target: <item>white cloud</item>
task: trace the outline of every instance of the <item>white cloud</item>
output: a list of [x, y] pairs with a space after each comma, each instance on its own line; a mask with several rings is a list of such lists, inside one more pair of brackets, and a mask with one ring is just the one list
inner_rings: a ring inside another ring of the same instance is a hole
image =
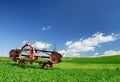
[[94, 56], [98, 56], [100, 54], [96, 52], [94, 55]]
[[67, 46], [73, 43], [71, 42], [73, 41], [67, 41], [65, 45]]
[[95, 34], [91, 37], [89, 37], [85, 39], [81, 39], [77, 41], [72, 42], [74, 41], [67, 41], [65, 45], [67, 46], [66, 50], [59, 51], [63, 54], [64, 52], [65, 56], [80, 56], [80, 52], [84, 52], [93, 51], [95, 50], [95, 48], [100, 46], [100, 44], [112, 41], [116, 41], [114, 40], [118, 39], [116, 35], [113, 33], [110, 35], [104, 35], [103, 33], [99, 33], [99, 32]]
[[120, 54], [120, 50], [115, 50], [117, 51], [113, 50], [107, 50], [109, 51], [105, 51], [103, 56], [105, 56], [116, 55]]
[[48, 27], [44, 27], [43, 26], [42, 31], [45, 31], [51, 29], [51, 28], [50, 24]]
[[39, 49], [48, 48], [52, 45], [52, 44], [41, 42], [37, 42], [32, 45], [33, 46]]
[[100, 53], [96, 52], [95, 54], [94, 52], [94, 55], [88, 57], [100, 57], [101, 56]]
[[22, 42], [24, 44], [29, 41], [25, 40]]
[[80, 55], [80, 53], [75, 53], [74, 51], [66, 50], [57, 51], [60, 53], [65, 57], [69, 57], [67, 56], [72, 57], [79, 57]]
[[47, 28], [47, 30], [51, 29], [51, 28], [50, 24]]
[[44, 27], [43, 26], [42, 31], [45, 31], [47, 29]]

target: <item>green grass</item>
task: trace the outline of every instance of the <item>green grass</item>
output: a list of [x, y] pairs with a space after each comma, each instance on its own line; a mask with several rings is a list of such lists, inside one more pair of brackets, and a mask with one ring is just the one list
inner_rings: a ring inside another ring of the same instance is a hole
[[53, 68], [49, 69], [44, 69], [40, 68], [38, 64], [36, 63], [35, 63], [32, 65], [28, 65], [28, 67], [27, 68], [23, 67], [25, 66], [21, 67], [15, 62], [14, 62], [10, 59], [6, 57], [0, 57], [0, 82], [120, 82], [120, 57], [119, 55], [117, 56], [104, 57], [92, 58], [63, 58], [63, 60], [62, 62], [58, 64], [54, 64]]

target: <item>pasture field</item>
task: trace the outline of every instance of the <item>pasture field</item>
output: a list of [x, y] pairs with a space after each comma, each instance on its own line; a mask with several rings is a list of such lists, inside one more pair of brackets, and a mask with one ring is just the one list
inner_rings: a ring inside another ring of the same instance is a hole
[[28, 64], [27, 68], [24, 66], [20, 66], [16, 63], [18, 62], [14, 62], [10, 59], [6, 57], [0, 57], [0, 82], [120, 82], [120, 57], [119, 55], [117, 56], [102, 57], [90, 58], [63, 58], [62, 62], [58, 64], [54, 64], [52, 69], [44, 69], [40, 68], [40, 67], [37, 63], [33, 63], [33, 65]]

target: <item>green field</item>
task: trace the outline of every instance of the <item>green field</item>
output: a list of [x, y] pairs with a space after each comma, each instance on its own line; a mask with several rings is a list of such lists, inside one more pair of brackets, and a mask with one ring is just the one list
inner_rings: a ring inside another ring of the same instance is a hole
[[6, 57], [0, 57], [0, 82], [120, 82], [120, 57], [119, 55], [117, 56], [104, 57], [92, 58], [63, 58], [62, 62], [53, 66], [53, 68], [49, 69], [44, 69], [40, 68], [38, 64], [36, 63], [35, 63], [32, 65], [28, 65], [28, 66], [26, 69], [23, 65], [22, 67], [16, 64], [18, 63], [14, 62], [10, 59]]

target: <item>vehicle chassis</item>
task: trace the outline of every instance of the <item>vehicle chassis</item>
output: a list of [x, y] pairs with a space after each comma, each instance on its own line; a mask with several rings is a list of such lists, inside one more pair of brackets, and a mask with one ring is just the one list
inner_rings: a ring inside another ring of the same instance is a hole
[[[50, 68], [54, 65], [52, 64], [60, 63], [62, 58], [62, 55], [56, 51], [56, 46], [53, 51], [48, 51], [45, 49], [42, 50], [38, 49], [37, 49], [32, 46], [31, 46], [27, 41], [25, 45], [20, 48], [22, 49], [14, 49], [10, 50], [9, 55], [10, 58], [15, 61], [18, 61], [18, 64], [21, 65], [27, 65], [28, 63], [32, 64], [34, 62], [41, 64], [42, 68]], [[41, 58], [48, 58], [49, 60], [42, 62], [37, 62], [38, 58], [39, 60]], [[40, 52], [47, 54], [47, 56], [41, 56], [37, 53], [42, 53]], [[23, 52], [26, 52], [28, 54], [23, 54]], [[23, 58], [27, 57], [26, 58], [26, 59]]]

